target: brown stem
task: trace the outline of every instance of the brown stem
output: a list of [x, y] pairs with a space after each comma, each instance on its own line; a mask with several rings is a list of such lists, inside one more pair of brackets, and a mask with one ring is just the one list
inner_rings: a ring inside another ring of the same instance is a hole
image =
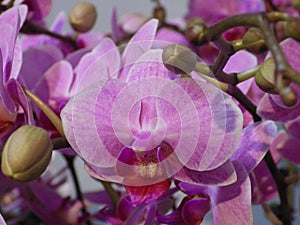
[[[71, 156], [68, 156], [64, 155], [72, 176], [75, 188], [76, 194], [77, 199], [81, 201], [82, 203], [82, 208], [81, 210], [83, 214], [84, 214], [88, 213], [84, 201], [83, 195], [80, 187], [78, 178], [74, 165], [74, 161], [75, 157]], [[92, 225], [91, 221], [89, 220], [85, 222], [87, 223], [85, 224]]]
[[211, 67], [211, 72], [215, 75], [216, 79], [222, 82], [234, 85], [238, 83], [238, 81], [235, 73], [231, 74], [227, 74], [223, 72], [223, 70], [225, 66], [229, 59], [235, 52], [231, 43], [227, 42], [224, 38], [220, 37], [220, 38], [214, 41], [214, 44], [221, 50], [215, 62]]
[[71, 147], [69, 143], [65, 137], [58, 137], [60, 138], [55, 138], [51, 140], [53, 145], [53, 149], [55, 150], [65, 148]]
[[58, 39], [71, 45], [75, 50], [79, 48], [75, 40], [71, 37], [61, 35], [50, 31], [44, 28], [30, 22], [31, 21], [26, 20], [22, 28], [21, 27], [21, 32], [28, 34], [33, 34], [35, 35], [40, 34], [44, 34], [54, 38]]
[[290, 185], [294, 183], [299, 181], [300, 179], [300, 173], [296, 173], [298, 174], [289, 175], [289, 176], [285, 178], [285, 181], [286, 185]]
[[243, 93], [239, 88], [235, 86], [231, 86], [229, 89], [228, 93], [234, 97], [252, 116], [254, 121], [256, 122], [261, 120], [261, 118], [257, 115], [256, 111], [256, 107], [250, 100], [247, 96], [243, 94]]
[[102, 184], [106, 192], [107, 192], [111, 199], [115, 208], [116, 208], [119, 201], [120, 197], [117, 192], [113, 189], [112, 184], [109, 182], [100, 180], [100, 181]]
[[273, 225], [284, 225], [273, 212], [269, 206], [265, 203], [263, 204], [262, 205], [263, 209], [267, 217]]
[[268, 151], [264, 158], [265, 161], [273, 177], [276, 184], [279, 196], [281, 202], [280, 206], [280, 210], [282, 217], [282, 221], [284, 225], [289, 225], [293, 224], [291, 222], [292, 217], [291, 216], [291, 212], [288, 201], [287, 194], [287, 187], [285, 183], [284, 177], [282, 175], [279, 171], [269, 151]]

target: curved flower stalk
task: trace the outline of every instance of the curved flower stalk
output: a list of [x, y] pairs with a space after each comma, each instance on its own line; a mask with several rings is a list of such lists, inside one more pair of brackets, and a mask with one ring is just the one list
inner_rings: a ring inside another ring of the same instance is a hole
[[[171, 72], [166, 69], [162, 61], [162, 49], [151, 49], [157, 27], [157, 20], [149, 20], [132, 38], [125, 48], [121, 57], [116, 46], [108, 39], [89, 54], [82, 58], [77, 68], [77, 74], [82, 76], [73, 83], [78, 86], [78, 94], [70, 100], [61, 113], [65, 134], [72, 147], [85, 161], [86, 168], [91, 175], [99, 179], [124, 184], [134, 204], [138, 204], [150, 202], [157, 198], [168, 189], [172, 178], [190, 183], [198, 184], [223, 186], [234, 182], [236, 178], [234, 166], [229, 159], [238, 144], [242, 128], [242, 115], [236, 104], [229, 97], [211, 85], [189, 78], [170, 80]], [[94, 85], [90, 86], [93, 81]]]
[[36, 24], [44, 25], [44, 20], [49, 14], [52, 8], [52, 0], [25, 0], [21, 3], [28, 6], [28, 9], [27, 20]]

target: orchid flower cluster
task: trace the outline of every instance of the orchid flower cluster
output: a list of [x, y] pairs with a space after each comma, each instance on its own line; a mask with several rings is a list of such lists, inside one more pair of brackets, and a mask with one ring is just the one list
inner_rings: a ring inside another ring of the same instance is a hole
[[[120, 16], [114, 9], [109, 20], [112, 32], [92, 31], [97, 17], [95, 6], [87, 2], [78, 2], [68, 16], [61, 12], [50, 27], [44, 20], [51, 11], [52, 0], [0, 0], [0, 136], [1, 140], [0, 203], [0, 225], [27, 224], [69, 225], [94, 224], [132, 225], [137, 224], [162, 224], [195, 225], [201, 224], [206, 216], [211, 216], [213, 225], [252, 225], [253, 221], [252, 204], [261, 205], [271, 223], [289, 225], [293, 224], [294, 185], [300, 178], [298, 171], [300, 160], [299, 148], [300, 138], [300, 35], [300, 0], [216, 0], [212, 1], [190, 0], [185, 17], [174, 20], [168, 18], [166, 8], [158, 1], [153, 1], [153, 12], [151, 17], [136, 13]], [[97, 184], [97, 190], [87, 192], [83, 184], [79, 183], [80, 176], [73, 163], [79, 158], [84, 162], [84, 173]], [[64, 159], [64, 165], [59, 168], [58, 157]], [[269, 203], [278, 198], [278, 204]]]

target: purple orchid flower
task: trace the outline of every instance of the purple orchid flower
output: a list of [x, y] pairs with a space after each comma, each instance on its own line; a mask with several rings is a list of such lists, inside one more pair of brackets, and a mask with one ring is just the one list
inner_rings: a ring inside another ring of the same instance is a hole
[[83, 57], [76, 69], [81, 78], [74, 82], [78, 88], [78, 95], [71, 99], [61, 113], [65, 134], [70, 144], [77, 154], [85, 160], [86, 168], [91, 175], [99, 179], [124, 184], [132, 199], [135, 204], [150, 202], [159, 196], [169, 188], [171, 176], [184, 182], [207, 185], [228, 185], [236, 180], [234, 166], [229, 159], [239, 141], [242, 129], [242, 114], [231, 98], [209, 84], [189, 78], [170, 80], [170, 73], [162, 63], [162, 49], [151, 49], [157, 28], [157, 20], [150, 20], [137, 32], [126, 46], [121, 57], [116, 46], [108, 39], [89, 54]]
[[0, 46], [0, 75], [1, 79], [0, 90], [0, 95], [4, 106], [10, 114], [14, 114], [23, 110], [25, 114], [25, 118], [30, 124], [33, 121], [31, 113], [30, 114], [31, 109], [26, 97], [24, 93], [18, 80], [19, 72], [21, 67], [22, 61], [22, 52], [20, 43], [18, 37], [19, 31], [24, 21], [27, 14], [27, 7], [23, 5], [12, 7], [12, 8], [4, 12], [0, 16], [0, 24], [2, 28], [1, 31], [2, 33], [1, 38], [2, 38]]
[[28, 6], [28, 10], [27, 19], [32, 22], [36, 24], [39, 24], [44, 25], [44, 20], [49, 14], [51, 10], [52, 6], [52, 0], [24, 0], [22, 3]]
[[[200, 196], [199, 198], [191, 199], [184, 204], [190, 204], [193, 200], [193, 204], [188, 209], [187, 215], [194, 215], [188, 218], [193, 219], [191, 222], [182, 224], [200, 224], [196, 222], [201, 221], [211, 206], [213, 217], [213, 225], [240, 224], [252, 224], [251, 195], [251, 187], [249, 175], [260, 162], [268, 150], [271, 143], [276, 134], [277, 128], [274, 122], [270, 121], [266, 121], [249, 125], [243, 130], [243, 134], [239, 145], [231, 158], [234, 164], [237, 175], [237, 181], [234, 183], [227, 186], [220, 187], [216, 186], [202, 186], [190, 184], [181, 181], [178, 185], [186, 194], [193, 196]], [[183, 221], [187, 219], [182, 218]]]
[[[60, 49], [66, 59], [70, 54], [72, 55], [74, 51], [74, 47], [70, 45], [70, 44], [47, 35], [42, 34], [38, 35], [36, 34], [32, 35], [28, 34], [24, 34], [21, 39], [21, 42], [23, 51], [27, 50], [33, 47], [34, 48], [38, 47], [51, 46]], [[87, 32], [85, 33], [79, 34], [76, 40], [77, 45], [81, 49], [91, 49], [97, 45], [103, 38], [106, 34], [104, 32], [100, 32], [96, 33]], [[74, 33], [66, 34], [65, 30], [68, 23], [67, 17], [65, 13], [61, 11], [57, 16], [52, 24], [49, 28], [50, 31], [61, 35], [66, 35], [72, 36]]]
[[[294, 106], [290, 107], [285, 106], [281, 99], [279, 95], [270, 94], [266, 93], [261, 100], [258, 106], [257, 112], [262, 118], [269, 119], [280, 122], [286, 122], [297, 118], [300, 114], [300, 97], [298, 94], [298, 99], [296, 104]], [[294, 40], [289, 38], [280, 43], [281, 48], [285, 55], [288, 62], [296, 71], [300, 72], [300, 65], [297, 59], [300, 55], [300, 43]], [[295, 89], [296, 93], [300, 93], [300, 86], [296, 84], [292, 83], [290, 86]]]
[[206, 1], [200, 0], [189, 0], [189, 10], [186, 16], [187, 19], [190, 19], [194, 17], [200, 17], [204, 19], [209, 25], [211, 25], [224, 18], [230, 16], [237, 14], [243, 13], [260, 12], [264, 11], [264, 3], [259, 0], [235, 0], [229, 2], [225, 0], [220, 0], [209, 2], [209, 5]]
[[286, 129], [282, 130], [276, 139], [276, 144], [275, 142], [274, 147], [277, 153], [278, 154], [284, 158], [295, 164], [300, 165], [300, 158], [298, 152], [298, 148], [300, 141], [299, 142], [300, 132], [300, 119], [299, 116], [296, 120], [290, 121], [284, 124]]

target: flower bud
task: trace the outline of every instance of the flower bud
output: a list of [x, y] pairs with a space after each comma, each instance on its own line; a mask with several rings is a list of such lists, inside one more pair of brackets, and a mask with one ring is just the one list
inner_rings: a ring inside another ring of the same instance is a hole
[[87, 31], [91, 30], [95, 23], [96, 22], [97, 14], [95, 7], [91, 3], [85, 2], [80, 2], [75, 5], [71, 11], [69, 16], [69, 20], [70, 24], [75, 31], [82, 33], [87, 32]]
[[292, 5], [294, 9], [299, 10], [300, 10], [300, 0], [292, 0]]
[[293, 38], [298, 41], [300, 41], [300, 19], [298, 18], [294, 18], [290, 20], [291, 21], [286, 22], [285, 28], [285, 32], [288, 36]]
[[205, 29], [206, 31], [208, 27], [204, 20], [203, 20], [199, 18], [193, 18], [187, 22], [187, 24], [185, 32], [186, 39], [191, 43], [195, 45], [200, 45], [204, 43], [206, 43], [205, 33]]
[[25, 182], [33, 180], [37, 178], [44, 172], [48, 165], [50, 161], [52, 153], [53, 147], [52, 143], [49, 137], [47, 132], [41, 128], [35, 126], [29, 125], [25, 125], [14, 131], [5, 144], [2, 154], [1, 165], [3, 174], [16, 180]]
[[180, 74], [189, 73], [193, 71], [196, 65], [196, 60], [195, 56], [190, 49], [186, 47], [183, 45], [178, 44], [174, 44], [166, 47], [163, 51], [162, 58], [163, 62], [167, 69], [176, 74]]
[[282, 101], [286, 106], [291, 107], [295, 105], [296, 105], [298, 99], [297, 94], [297, 92], [293, 89], [288, 86], [286, 87], [284, 87], [280, 92], [280, 96]]
[[166, 18], [166, 13], [165, 9], [161, 6], [158, 6], [154, 8], [152, 17], [158, 19], [160, 24], [164, 23]]
[[278, 90], [276, 89], [275, 78], [275, 64], [273, 58], [268, 58], [265, 62], [261, 64], [257, 72], [256, 71], [255, 79], [256, 83], [260, 89], [261, 89], [266, 92], [274, 94], [278, 94]]
[[265, 51], [268, 49], [263, 40], [264, 40], [263, 34], [260, 29], [253, 27], [251, 27], [246, 33], [243, 37], [242, 42], [243, 40], [243, 46], [245, 46], [245, 49], [253, 53], [260, 53]]

